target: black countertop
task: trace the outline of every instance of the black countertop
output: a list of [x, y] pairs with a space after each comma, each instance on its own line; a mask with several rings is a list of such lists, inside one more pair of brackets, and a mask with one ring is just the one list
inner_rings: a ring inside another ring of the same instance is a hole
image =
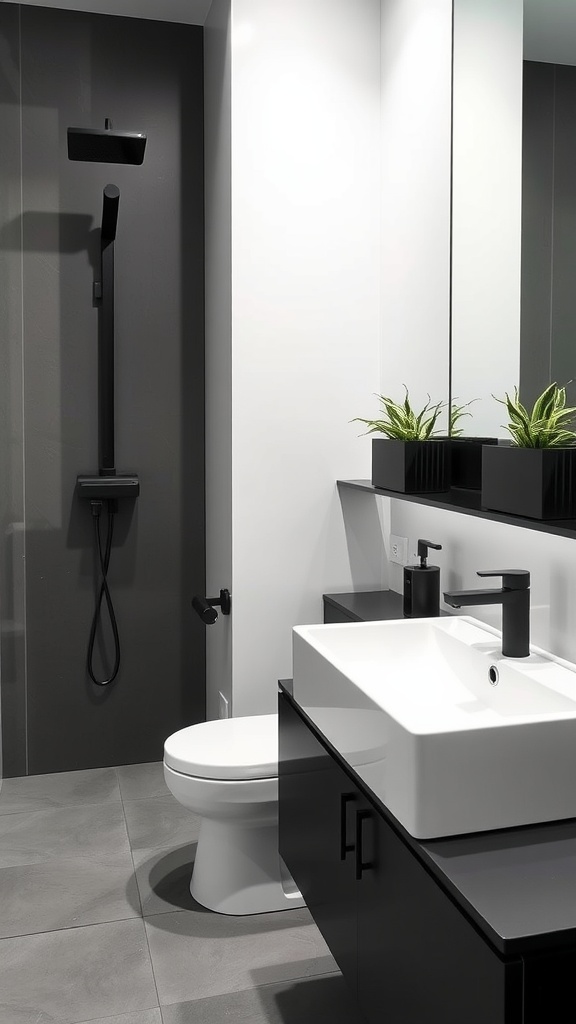
[[423, 856], [459, 903], [476, 922], [500, 952], [510, 954], [576, 945], [576, 820], [571, 820], [430, 841], [416, 841]]
[[[413, 838], [377, 797], [373, 798], [387, 820], [500, 954], [506, 956], [576, 946], [576, 819], [426, 841]], [[292, 697], [292, 680], [281, 680], [280, 686], [316, 733], [317, 728]], [[343, 762], [344, 767], [356, 780], [360, 788], [368, 789], [351, 767]], [[329, 742], [323, 738], [327, 747], [337, 753]]]
[[403, 599], [402, 595], [390, 590], [379, 590], [377, 591], [330, 594], [323, 594], [324, 602], [344, 612], [353, 620], [362, 621], [370, 621], [399, 618], [403, 618]]

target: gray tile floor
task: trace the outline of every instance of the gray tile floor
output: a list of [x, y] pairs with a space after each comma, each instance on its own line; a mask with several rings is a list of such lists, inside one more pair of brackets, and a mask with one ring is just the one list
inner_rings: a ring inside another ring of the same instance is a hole
[[198, 831], [198, 819], [178, 804], [164, 786], [161, 762], [4, 780], [0, 795], [0, 1024], [214, 1024], [362, 1024], [338, 970], [307, 909], [244, 917], [229, 917], [208, 912], [193, 901], [188, 888]]

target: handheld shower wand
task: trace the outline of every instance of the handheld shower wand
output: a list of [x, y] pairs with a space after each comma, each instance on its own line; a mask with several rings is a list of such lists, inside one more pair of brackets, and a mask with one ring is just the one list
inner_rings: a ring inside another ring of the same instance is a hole
[[107, 184], [103, 191], [103, 202], [100, 238], [100, 280], [94, 283], [94, 299], [99, 309], [98, 380], [99, 466], [98, 476], [78, 476], [76, 488], [79, 497], [91, 500], [104, 500], [115, 501], [120, 498], [136, 498], [139, 493], [139, 481], [136, 475], [117, 475], [115, 463], [115, 319], [114, 303], [115, 293], [115, 245], [120, 195], [120, 189], [115, 184]]

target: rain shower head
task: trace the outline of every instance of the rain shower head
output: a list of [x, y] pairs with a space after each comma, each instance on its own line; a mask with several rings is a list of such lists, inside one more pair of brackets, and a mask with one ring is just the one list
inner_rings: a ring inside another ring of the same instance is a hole
[[146, 134], [115, 131], [110, 128], [100, 129], [91, 129], [71, 127], [67, 129], [68, 149], [68, 159], [75, 161], [114, 163], [139, 165], [143, 164], [146, 141]]

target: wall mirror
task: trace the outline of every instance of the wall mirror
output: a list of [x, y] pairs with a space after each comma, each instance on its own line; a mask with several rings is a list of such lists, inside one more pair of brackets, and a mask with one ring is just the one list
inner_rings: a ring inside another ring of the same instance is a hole
[[[522, 401], [529, 405], [552, 379], [564, 384], [576, 378], [576, 5], [575, 0], [454, 0], [454, 68], [451, 395], [460, 402], [481, 399], [471, 406], [472, 418], [465, 421], [466, 433], [505, 436], [505, 411], [492, 399], [519, 384]], [[568, 404], [576, 405], [576, 384], [568, 385]]]

